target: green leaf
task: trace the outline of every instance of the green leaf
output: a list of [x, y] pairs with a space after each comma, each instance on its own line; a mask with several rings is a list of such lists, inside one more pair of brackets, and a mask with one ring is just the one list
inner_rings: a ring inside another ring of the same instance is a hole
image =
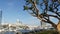
[[53, 10], [52, 7], [48, 7], [50, 8], [49, 11], [52, 11]]
[[24, 10], [28, 10], [28, 6], [24, 6]]
[[39, 4], [39, 0], [36, 0], [36, 4]]

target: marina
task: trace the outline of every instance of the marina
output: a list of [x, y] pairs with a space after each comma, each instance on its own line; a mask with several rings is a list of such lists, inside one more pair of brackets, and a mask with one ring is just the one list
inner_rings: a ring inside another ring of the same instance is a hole
[[20, 23], [19, 19], [17, 22], [18, 23], [13, 24], [5, 23], [0, 25], [0, 34], [16, 34], [18, 31], [20, 34], [29, 32], [33, 30], [35, 30], [33, 29], [38, 27], [36, 26], [30, 26]]
[[18, 33], [22, 34], [31, 32], [37, 30], [35, 31], [39, 31], [41, 29], [49, 29], [49, 27], [53, 28], [52, 27], [47, 25], [48, 26], [43, 25], [42, 28], [40, 25], [38, 26], [27, 25], [22, 23], [18, 18], [17, 21], [15, 24], [3, 23], [0, 24], [0, 34], [14, 34]]
[[[0, 29], [0, 34], [14, 34], [18, 33], [22, 34], [32, 32], [30, 31], [35, 31], [36, 30], [37, 31], [44, 28], [37, 26], [32, 26], [28, 25], [30, 26], [20, 23], [20, 21], [18, 21], [19, 23], [12, 24], [6, 23], [8, 24], [4, 23], [6, 24], [1, 24]], [[45, 29], [47, 28], [49, 27], [45, 27]]]

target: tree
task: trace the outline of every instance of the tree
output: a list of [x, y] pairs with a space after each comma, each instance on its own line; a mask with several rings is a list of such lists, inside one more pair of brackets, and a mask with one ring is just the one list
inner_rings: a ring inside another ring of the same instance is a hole
[[[43, 22], [51, 24], [56, 30], [59, 30], [58, 26], [57, 28], [58, 25], [59, 23], [60, 25], [60, 10], [59, 12], [60, 7], [59, 9], [60, 4], [60, 0], [25, 0], [26, 2], [26, 4], [24, 6], [24, 10], [27, 10], [29, 14], [30, 14], [35, 17], [36, 17]], [[52, 17], [58, 19], [59, 22], [57, 22], [58, 24], [55, 24], [52, 20], [51, 22], [50, 17]], [[29, 12], [29, 10], [30, 10], [30, 11]], [[50, 13], [52, 14], [49, 14]]]

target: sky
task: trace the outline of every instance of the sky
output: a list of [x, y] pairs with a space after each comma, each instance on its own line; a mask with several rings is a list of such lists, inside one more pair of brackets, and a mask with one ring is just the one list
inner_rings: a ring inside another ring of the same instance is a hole
[[[39, 25], [40, 27], [40, 20], [35, 17], [31, 16], [28, 12], [23, 10], [23, 6], [25, 5], [25, 1], [23, 0], [0, 0], [0, 11], [1, 9], [3, 13], [2, 16], [2, 23], [13, 23], [13, 24], [17, 22], [17, 18], [18, 19], [24, 24], [31, 25]], [[55, 19], [51, 17], [51, 20], [55, 22], [53, 23], [57, 23], [57, 19]]]
[[16, 20], [19, 19], [23, 24], [34, 25], [40, 25], [40, 21], [35, 17], [31, 16], [30, 14], [23, 10], [23, 6], [25, 5], [25, 1], [23, 0], [0, 0], [0, 8], [2, 11], [3, 12], [2, 17], [2, 23], [16, 23]]

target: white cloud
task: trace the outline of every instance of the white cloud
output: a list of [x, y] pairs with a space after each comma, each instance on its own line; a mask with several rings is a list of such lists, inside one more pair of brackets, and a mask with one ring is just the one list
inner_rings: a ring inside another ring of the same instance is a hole
[[50, 20], [56, 24], [57, 24], [58, 20], [57, 18], [51, 17], [50, 16]]
[[50, 17], [50, 19], [54, 19], [54, 17]]

